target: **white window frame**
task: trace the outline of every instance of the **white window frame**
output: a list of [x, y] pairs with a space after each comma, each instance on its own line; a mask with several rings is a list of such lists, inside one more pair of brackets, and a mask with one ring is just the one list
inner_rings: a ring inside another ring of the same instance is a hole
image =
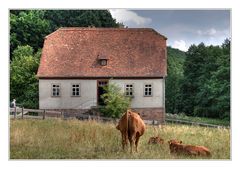
[[[134, 97], [134, 85], [132, 84], [125, 84], [125, 96], [132, 97]], [[132, 92], [132, 95], [130, 95], [130, 92]], [[133, 86], [131, 87], [127, 85], [129, 85]]]
[[[71, 96], [74, 97], [80, 97], [81, 95], [81, 87], [80, 83], [75, 83], [71, 84]], [[77, 92], [76, 89], [80, 89], [78, 90], [79, 94], [77, 96], [76, 93]], [[77, 88], [76, 86], [77, 84], [78, 86]], [[74, 92], [73, 90], [74, 88], [75, 90]], [[73, 93], [75, 92], [75, 96]], [[75, 85], [75, 88], [74, 86]]]
[[[151, 83], [146, 83], [144, 84], [143, 93], [144, 97], [152, 97], [153, 95], [153, 84]], [[150, 87], [146, 85], [151, 85], [151, 87]], [[150, 88], [152, 90], [149, 90]], [[151, 92], [151, 94], [148, 93]], [[147, 88], [148, 90], [146, 91]], [[147, 92], [147, 95], [146, 93]]]
[[[51, 96], [54, 97], [60, 97], [61, 95], [61, 84], [57, 83], [52, 83], [51, 86]], [[58, 95], [56, 95], [57, 93], [57, 91], [54, 92], [54, 89], [59, 90], [58, 93]], [[55, 85], [55, 86], [54, 87], [54, 85]], [[58, 87], [57, 88], [57, 86], [58, 86]]]

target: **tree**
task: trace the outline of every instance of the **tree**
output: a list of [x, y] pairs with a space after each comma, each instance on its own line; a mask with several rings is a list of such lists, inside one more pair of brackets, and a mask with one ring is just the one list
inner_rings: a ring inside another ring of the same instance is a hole
[[130, 98], [125, 96], [123, 92], [120, 90], [122, 89], [115, 84], [111, 83], [109, 85], [104, 87], [104, 90], [106, 90], [106, 94], [105, 92], [101, 97], [103, 98], [104, 102], [106, 105], [102, 110], [103, 114], [106, 116], [114, 118], [119, 118], [123, 113], [127, 111], [127, 110], [130, 106], [131, 100], [130, 102]]
[[181, 96], [181, 92], [180, 90], [181, 84], [183, 77], [183, 65], [185, 58], [186, 57], [185, 52], [180, 51], [180, 50], [169, 47], [167, 49], [168, 55], [167, 53], [168, 57], [167, 63], [168, 61], [167, 67], [168, 65], [167, 69], [168, 75], [166, 79], [166, 112], [169, 113], [179, 113], [179, 107], [181, 104], [180, 100]]
[[181, 97], [182, 107], [182, 112], [186, 113], [188, 115], [193, 115], [195, 102], [195, 97], [198, 92], [198, 87], [201, 82], [202, 69], [201, 69], [206, 63], [204, 57], [207, 56], [207, 51], [205, 45], [202, 43], [197, 46], [195, 45], [190, 46], [190, 47], [186, 54], [186, 59], [184, 63], [183, 70], [184, 68], [184, 77], [182, 81], [181, 91], [182, 95]]
[[45, 19], [49, 20], [51, 24], [51, 30], [53, 31], [59, 28], [60, 27], [86, 27], [90, 26], [99, 27], [119, 27], [119, 24], [115, 22], [117, 20], [113, 19], [110, 12], [106, 10], [46, 10], [45, 15]]
[[40, 48], [42, 48], [44, 39], [45, 36], [50, 33], [50, 25], [49, 21], [44, 19], [44, 11], [38, 10], [31, 10], [29, 11], [21, 11], [18, 13], [15, 11], [11, 11], [10, 16], [10, 49], [11, 55], [12, 57], [12, 52], [19, 46], [29, 45], [33, 47], [34, 51], [36, 51]]
[[201, 116], [211, 117], [218, 118], [225, 118], [229, 119], [230, 117], [230, 42], [227, 38], [227, 41], [226, 39], [221, 47], [215, 46], [217, 47], [214, 47], [210, 46], [209, 48], [211, 52], [210, 56], [214, 56], [212, 62], [207, 65], [212, 66], [212, 68], [208, 69], [210, 73], [206, 74], [208, 78], [209, 79], [205, 79], [205, 81], [202, 85], [199, 92], [196, 96], [197, 105], [196, 106], [194, 112], [196, 115]]
[[188, 50], [186, 59], [184, 65], [184, 76], [182, 85], [181, 89], [182, 95], [182, 111], [189, 115], [208, 117], [221, 118], [230, 118], [230, 41], [226, 39], [222, 46], [206, 46], [202, 43], [197, 46], [193, 45]]
[[33, 49], [33, 48], [27, 45], [28, 46], [18, 46], [18, 48], [13, 52], [13, 56], [14, 56], [10, 66], [10, 97], [11, 101], [14, 97], [16, 99], [18, 104], [20, 104], [25, 107], [32, 108], [38, 108], [38, 81], [36, 77], [37, 70], [38, 68], [40, 55], [40, 51], [34, 54]]

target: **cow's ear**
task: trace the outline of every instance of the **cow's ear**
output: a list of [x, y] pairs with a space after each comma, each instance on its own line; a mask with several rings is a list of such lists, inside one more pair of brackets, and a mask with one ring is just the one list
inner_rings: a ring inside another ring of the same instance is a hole
[[140, 117], [140, 113], [136, 113], [139, 115]]
[[169, 140], [168, 142], [169, 146], [171, 143]]
[[180, 141], [180, 144], [182, 144], [182, 141]]

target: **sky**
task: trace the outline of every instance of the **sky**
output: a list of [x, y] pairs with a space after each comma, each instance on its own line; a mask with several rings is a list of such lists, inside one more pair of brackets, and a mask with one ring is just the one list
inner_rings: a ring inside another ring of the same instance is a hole
[[197, 45], [202, 42], [207, 45], [221, 45], [225, 39], [231, 37], [230, 10], [141, 10], [119, 9], [110, 9], [113, 18], [115, 18], [117, 22], [121, 22], [126, 26], [130, 28], [152, 28], [168, 38], [167, 42], [168, 46], [174, 47], [179, 49], [183, 51], [187, 51], [189, 47], [193, 44]]

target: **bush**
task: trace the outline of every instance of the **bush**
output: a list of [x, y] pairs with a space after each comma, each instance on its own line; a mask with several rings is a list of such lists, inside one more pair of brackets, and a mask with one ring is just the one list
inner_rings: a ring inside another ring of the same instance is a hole
[[38, 108], [39, 97], [38, 92], [38, 78], [37, 80], [36, 75], [38, 68], [39, 62], [41, 51], [40, 51], [36, 53], [33, 52], [33, 48], [31, 46], [25, 45], [27, 46], [18, 46], [18, 48], [14, 50], [13, 55], [14, 56], [12, 62], [11, 60], [10, 69], [10, 100], [16, 99], [17, 104], [19, 104], [24, 107], [31, 108]]
[[125, 96], [120, 87], [119, 87], [115, 84], [109, 84], [109, 85], [104, 87], [104, 90], [107, 92], [101, 96], [103, 99], [105, 104], [106, 104], [101, 110], [101, 111], [105, 116], [115, 118], [119, 118], [123, 113], [127, 111], [127, 110], [130, 106], [131, 102], [131, 99], [130, 98]]

